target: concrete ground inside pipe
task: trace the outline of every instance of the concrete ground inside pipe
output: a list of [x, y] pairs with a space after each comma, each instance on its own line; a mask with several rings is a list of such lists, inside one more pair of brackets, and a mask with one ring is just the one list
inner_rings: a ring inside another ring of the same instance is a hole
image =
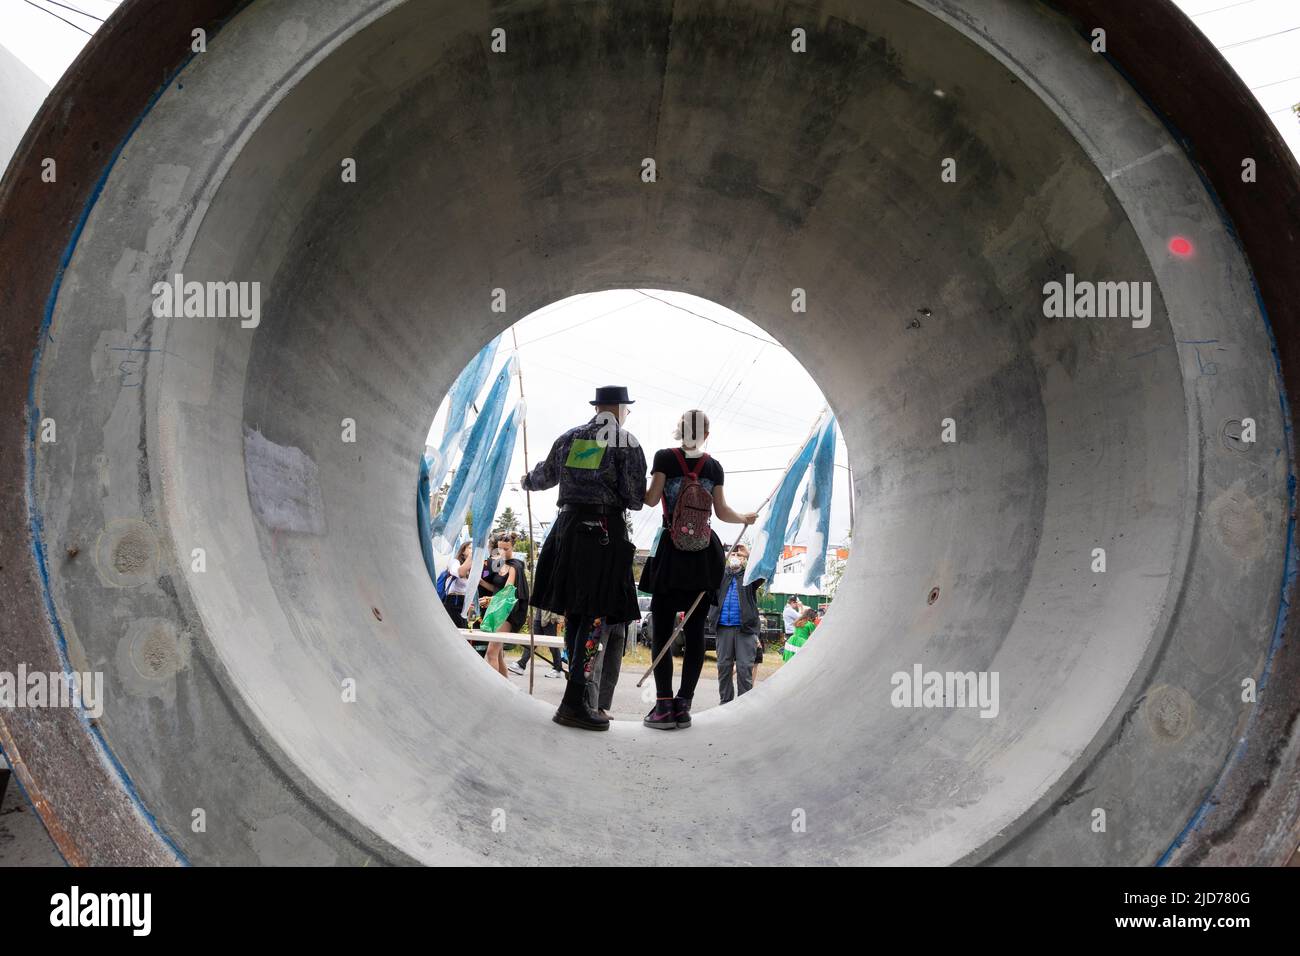
[[[426, 862], [1151, 862], [1171, 843], [1213, 784], [1243, 713], [1238, 684], [1262, 659], [1276, 615], [1285, 533], [1287, 466], [1273, 357], [1244, 263], [1191, 166], [1133, 92], [1064, 24], [1032, 4], [896, 2], [775, 13], [762, 4], [513, 4], [500, 25], [475, 5], [255, 3], [230, 21], [153, 106], [115, 164], [64, 276], [38, 380], [38, 406], [61, 423], [59, 444], [38, 451], [34, 485], [51, 554], [78, 540], [94, 561], [57, 563], [49, 585], [74, 661], [105, 666], [115, 685], [100, 730], [160, 826], [193, 861], [332, 862], [368, 856]], [[598, 736], [553, 726], [547, 707], [508, 687], [453, 635], [423, 567], [413, 525], [414, 457], [438, 401], [475, 350], [518, 317], [571, 294], [632, 286], [691, 291], [750, 317], [816, 372], [851, 452], [859, 534], [838, 598], [805, 659], [684, 732], [664, 735], [625, 722]], [[151, 318], [152, 284], [179, 271], [187, 280], [260, 281], [261, 320]], [[1042, 285], [1069, 272], [1096, 281], [1151, 282], [1152, 320], [1044, 318]], [[999, 713], [891, 706], [891, 675], [923, 669], [998, 673]], [[1223, 436], [1226, 421], [1254, 417], [1261, 441], [1244, 449]], [[1195, 237], [1193, 259], [1168, 255], [1173, 234]], [[791, 53], [790, 30], [808, 21], [810, 53]], [[508, 53], [488, 52], [494, 25], [508, 29]], [[508, 313], [489, 311], [495, 288], [506, 289]], [[794, 288], [807, 291], [807, 314], [790, 311]], [[343, 159], [356, 159], [356, 183], [340, 181]], [[205, 808], [208, 830], [192, 832], [193, 809]], [[645, 157], [657, 162], [657, 182], [640, 179]]]

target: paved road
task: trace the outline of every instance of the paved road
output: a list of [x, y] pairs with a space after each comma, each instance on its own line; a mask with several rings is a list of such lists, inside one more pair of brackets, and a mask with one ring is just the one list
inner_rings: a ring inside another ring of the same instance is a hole
[[[629, 662], [621, 672], [610, 715], [615, 719], [641, 720], [653, 705], [654, 696], [653, 678], [639, 690], [635, 685], [646, 665]], [[539, 660], [534, 681], [534, 697], [558, 705], [567, 682], [563, 679], [546, 678], [543, 674], [550, 667]], [[701, 676], [697, 687], [692, 710], [698, 712], [718, 706], [718, 682], [715, 677]], [[511, 674], [510, 681], [527, 692], [528, 677]], [[674, 690], [679, 686], [681, 662], [678, 658], [675, 662]], [[518, 652], [509, 652], [507, 662], [518, 659]], [[706, 664], [705, 675], [712, 673], [713, 669]]]

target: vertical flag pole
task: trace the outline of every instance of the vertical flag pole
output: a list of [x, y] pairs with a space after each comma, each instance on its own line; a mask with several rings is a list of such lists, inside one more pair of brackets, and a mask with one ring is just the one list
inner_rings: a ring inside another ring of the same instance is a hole
[[855, 506], [854, 502], [856, 491], [851, 464], [848, 466], [850, 525], [849, 536], [852, 540], [855, 524]]
[[[531, 509], [531, 496], [528, 489], [524, 489], [529, 533], [528, 568], [530, 579], [534, 577], [536, 543], [535, 539]], [[529, 694], [533, 694], [535, 667], [535, 642], [531, 619], [529, 625], [530, 640], [529, 671]], [[527, 433], [527, 412], [525, 411], [522, 430], [525, 473], [530, 472]], [[517, 368], [521, 402], [525, 400], [521, 360]], [[512, 325], [512, 340], [517, 357], [518, 353], [517, 333]]]

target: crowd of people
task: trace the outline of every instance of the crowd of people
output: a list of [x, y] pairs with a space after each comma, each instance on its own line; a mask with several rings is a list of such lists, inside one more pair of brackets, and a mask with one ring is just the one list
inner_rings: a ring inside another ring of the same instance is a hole
[[[557, 437], [547, 457], [521, 478], [522, 488], [534, 492], [559, 486], [559, 513], [539, 555], [531, 595], [526, 568], [513, 551], [519, 537], [512, 531], [495, 531], [473, 595], [479, 609], [486, 611], [497, 593], [513, 585], [515, 605], [482, 644], [487, 663], [502, 674], [522, 674], [531, 654], [527, 646], [519, 660], [506, 664], [502, 634], [519, 633], [531, 606], [533, 634], [557, 636], [562, 627], [569, 670], [564, 696], [553, 719], [564, 726], [606, 731], [629, 625], [640, 620], [637, 589], [649, 595], [656, 701], [642, 723], [654, 729], [672, 730], [690, 727], [692, 700], [704, 664], [706, 627], [716, 638], [720, 704], [749, 692], [763, 651], [758, 595], [763, 579], [743, 583], [750, 551], [741, 544], [728, 553], [712, 527], [712, 519], [748, 526], [757, 521], [758, 513], [737, 511], [726, 501], [724, 467], [703, 448], [710, 435], [708, 415], [697, 409], [682, 414], [674, 436], [678, 445], [657, 451], [648, 470], [641, 446], [624, 425], [634, 403], [622, 385], [597, 388], [592, 418]], [[468, 543], [460, 547], [438, 579], [444, 605], [458, 627], [466, 627], [465, 607], [470, 588], [472, 549]], [[637, 583], [633, 573], [634, 544], [628, 539], [625, 511], [662, 506], [662, 520]], [[792, 598], [785, 612], [785, 660], [794, 655], [816, 625], [817, 612]], [[667, 647], [681, 633], [683, 669], [675, 692], [673, 658]], [[562, 677], [562, 655], [556, 651], [544, 676]]]

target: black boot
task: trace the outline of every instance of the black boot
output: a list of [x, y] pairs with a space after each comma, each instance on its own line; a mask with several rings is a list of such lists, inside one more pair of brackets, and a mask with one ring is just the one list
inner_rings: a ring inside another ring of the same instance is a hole
[[652, 729], [667, 730], [675, 730], [678, 726], [675, 715], [672, 699], [657, 699], [654, 708], [643, 720], [643, 725]]
[[553, 721], [566, 726], [595, 731], [607, 731], [609, 727], [609, 719], [592, 710], [585, 702], [576, 705], [566, 702], [562, 702], [553, 717]]
[[682, 729], [690, 727], [691, 723], [690, 706], [691, 708], [692, 698], [683, 698], [679, 696], [673, 699], [672, 703], [673, 707], [673, 715], [677, 728]]

